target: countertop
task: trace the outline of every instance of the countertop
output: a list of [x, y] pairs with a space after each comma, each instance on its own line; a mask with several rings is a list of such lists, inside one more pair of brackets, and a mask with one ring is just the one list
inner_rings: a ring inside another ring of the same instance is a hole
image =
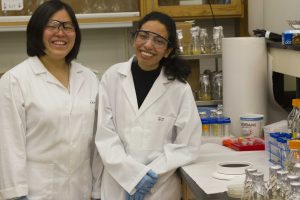
[[232, 185], [239, 184], [243, 184], [245, 176], [243, 175], [239, 175], [230, 180], [223, 180], [217, 179], [212, 176], [216, 169], [217, 163], [224, 161], [245, 161], [253, 163], [253, 167], [264, 173], [265, 177], [265, 180], [267, 180], [270, 163], [269, 164], [267, 153], [264, 151], [234, 151], [226, 147], [222, 146], [218, 144], [210, 143], [206, 143], [201, 146], [199, 153], [199, 159], [194, 163], [180, 168], [179, 171], [183, 179], [186, 183], [195, 196], [197, 200], [205, 200], [203, 199], [212, 200], [224, 200], [226, 196], [227, 186]]

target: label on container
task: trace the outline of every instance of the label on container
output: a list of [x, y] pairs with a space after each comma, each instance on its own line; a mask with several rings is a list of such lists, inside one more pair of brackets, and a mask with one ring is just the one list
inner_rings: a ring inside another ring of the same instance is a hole
[[263, 119], [263, 115], [255, 114], [248, 114], [241, 116], [240, 119], [241, 126], [242, 136], [247, 137], [262, 137], [261, 132], [262, 134], [262, 130], [261, 123]]
[[2, 2], [1, 7], [2, 11], [9, 11], [18, 10], [22, 10], [24, 6], [23, 0], [2, 0]]

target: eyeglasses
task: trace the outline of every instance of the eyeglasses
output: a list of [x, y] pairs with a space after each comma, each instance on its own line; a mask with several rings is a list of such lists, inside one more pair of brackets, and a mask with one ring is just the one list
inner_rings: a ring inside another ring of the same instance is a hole
[[139, 43], [146, 43], [150, 38], [153, 43], [153, 45], [157, 48], [162, 48], [166, 47], [169, 43], [169, 41], [167, 39], [160, 35], [156, 33], [150, 31], [138, 30], [135, 33], [135, 41]]
[[67, 33], [71, 33], [75, 31], [75, 28], [72, 22], [69, 21], [63, 22], [56, 20], [50, 20], [47, 24], [46, 26], [47, 30], [51, 31], [52, 32], [58, 32], [60, 29], [60, 27], [64, 28], [62, 30]]

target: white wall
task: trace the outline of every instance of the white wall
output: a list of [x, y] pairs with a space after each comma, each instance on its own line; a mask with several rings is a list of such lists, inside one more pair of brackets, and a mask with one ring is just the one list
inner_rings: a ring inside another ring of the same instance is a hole
[[[131, 55], [131, 44], [129, 43], [130, 39], [130, 28], [111, 28], [109, 29], [92, 29], [82, 30], [82, 41], [80, 50], [79, 55], [77, 60], [81, 63], [93, 69], [101, 74], [103, 73], [103, 71], [113, 64], [127, 60]], [[20, 62], [27, 58], [26, 49], [26, 34], [23, 30], [19, 32], [0, 32], [0, 74], [8, 70]]]
[[[110, 65], [120, 62], [126, 61], [132, 54], [132, 46], [130, 40], [130, 34], [133, 28], [104, 28], [100, 29], [82, 29], [82, 41], [80, 51], [77, 60], [84, 65], [93, 69], [99, 73], [99, 77]], [[26, 31], [21, 31], [19, 32], [0, 32], [0, 73], [3, 73], [22, 61], [27, 58], [26, 49]], [[235, 36], [235, 25], [234, 20], [226, 19], [218, 19], [217, 21], [218, 25], [223, 25], [225, 37], [231, 37]], [[212, 32], [213, 24], [212, 20], [200, 20], [195, 23], [201, 27], [206, 27], [210, 38], [212, 38]], [[201, 60], [201, 73], [206, 69], [215, 70], [214, 66], [215, 66], [214, 62], [210, 59], [206, 60]], [[220, 70], [222, 64], [220, 59]]]
[[252, 35], [252, 30], [257, 29], [264, 29], [280, 34], [284, 31], [291, 29], [286, 20], [300, 20], [300, 14], [299, 10], [300, 6], [300, 0], [248, 0], [248, 11], [249, 31]]

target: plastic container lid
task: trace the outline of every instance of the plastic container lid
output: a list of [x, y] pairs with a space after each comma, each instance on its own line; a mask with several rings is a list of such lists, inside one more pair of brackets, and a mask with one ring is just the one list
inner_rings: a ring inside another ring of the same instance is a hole
[[279, 132], [276, 132], [268, 134], [271, 136], [269, 137], [275, 138], [275, 139], [280, 136], [280, 133]]
[[281, 137], [277, 137], [279, 138], [276, 138], [277, 142], [283, 143], [286, 144], [287, 143], [287, 139]]
[[229, 118], [224, 118], [224, 123], [231, 123], [231, 119]]
[[242, 115], [240, 118], [240, 120], [247, 121], [256, 121], [263, 120], [264, 116], [265, 115], [257, 114], [244, 114], [246, 115]]
[[206, 118], [205, 119], [201, 119], [202, 124], [210, 124], [210, 119]]
[[299, 106], [300, 99], [292, 99], [292, 106], [294, 107]]
[[289, 139], [293, 138], [292, 137], [292, 135], [288, 133], [284, 133], [284, 138]]

